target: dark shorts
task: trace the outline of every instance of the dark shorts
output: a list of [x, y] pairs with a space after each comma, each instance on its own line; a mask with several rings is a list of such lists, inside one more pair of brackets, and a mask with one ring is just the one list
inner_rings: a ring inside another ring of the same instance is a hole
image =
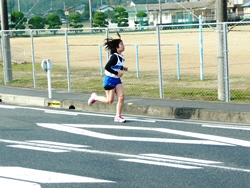
[[115, 88], [116, 86], [117, 85], [122, 83], [120, 78], [116, 78], [108, 76], [105, 76], [103, 82], [103, 86], [105, 90], [111, 90]]

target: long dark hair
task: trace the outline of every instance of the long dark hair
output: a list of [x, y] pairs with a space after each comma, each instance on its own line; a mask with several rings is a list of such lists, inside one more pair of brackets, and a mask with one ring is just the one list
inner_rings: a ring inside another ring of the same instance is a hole
[[118, 34], [119, 39], [114, 39], [110, 37], [105, 39], [105, 41], [104, 45], [107, 50], [110, 50], [111, 55], [112, 54], [117, 53], [117, 49], [115, 48], [118, 48], [121, 41], [122, 42], [120, 34], [117, 32], [117, 36]]

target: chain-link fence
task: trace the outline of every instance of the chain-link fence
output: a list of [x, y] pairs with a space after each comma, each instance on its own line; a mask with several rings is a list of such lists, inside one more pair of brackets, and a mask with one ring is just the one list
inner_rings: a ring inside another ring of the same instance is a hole
[[[162, 98], [177, 99], [242, 102], [250, 102], [250, 83], [249, 79], [250, 63], [248, 59], [249, 47], [248, 35], [250, 30], [250, 22], [231, 23], [229, 25], [226, 23], [217, 24], [213, 23], [209, 23], [186, 25], [160, 25], [156, 27], [126, 28], [84, 28], [72, 30], [68, 29], [52, 30], [38, 30], [10, 31], [2, 32], [2, 54], [6, 54], [6, 50], [10, 49], [12, 60], [11, 66], [0, 66], [0, 72], [1, 84], [23, 87], [43, 88], [47, 89], [47, 77], [46, 72], [41, 69], [41, 62], [45, 59], [50, 59], [54, 65], [51, 71], [52, 87], [57, 90], [62, 90], [75, 92], [90, 93], [95, 90], [97, 93], [104, 94], [102, 86], [103, 70], [108, 58], [109, 54], [103, 47], [104, 39], [108, 37], [117, 38], [116, 32], [119, 32], [125, 44], [125, 50], [123, 53], [126, 59], [125, 65], [130, 69], [122, 78], [127, 96], [132, 96]], [[8, 34], [10, 44], [10, 48], [6, 48], [4, 37]], [[8, 80], [6, 74], [11, 72], [12, 76], [12, 81]]]

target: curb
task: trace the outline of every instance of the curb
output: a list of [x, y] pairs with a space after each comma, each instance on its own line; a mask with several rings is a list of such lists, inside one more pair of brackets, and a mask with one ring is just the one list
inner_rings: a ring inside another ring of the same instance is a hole
[[[211, 110], [192, 108], [187, 108], [165, 107], [153, 106], [149, 105], [143, 106], [131, 104], [124, 104], [123, 114], [130, 115], [144, 116], [151, 117], [155, 117], [169, 119], [185, 119], [192, 120], [209, 121], [220, 122], [235, 123], [239, 123], [250, 124], [250, 113], [244, 112], [225, 111]], [[86, 102], [74, 100], [51, 100], [46, 98], [26, 96], [18, 95], [0, 94], [0, 101], [6, 103], [12, 104], [27, 105], [44, 107], [48, 107], [66, 109], [74, 109], [80, 111], [90, 112], [109, 113], [114, 114], [116, 110], [116, 105], [114, 104], [110, 105], [102, 103], [97, 103], [92, 106], [88, 106]]]

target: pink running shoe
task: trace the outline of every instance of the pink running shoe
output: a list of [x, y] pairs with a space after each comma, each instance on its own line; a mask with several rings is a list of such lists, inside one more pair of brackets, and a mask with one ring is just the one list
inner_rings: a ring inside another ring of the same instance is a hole
[[123, 123], [126, 121], [122, 116], [117, 116], [114, 118], [114, 122], [118, 122]]
[[96, 102], [95, 97], [98, 95], [94, 92], [93, 92], [88, 100], [88, 105], [90, 106]]

